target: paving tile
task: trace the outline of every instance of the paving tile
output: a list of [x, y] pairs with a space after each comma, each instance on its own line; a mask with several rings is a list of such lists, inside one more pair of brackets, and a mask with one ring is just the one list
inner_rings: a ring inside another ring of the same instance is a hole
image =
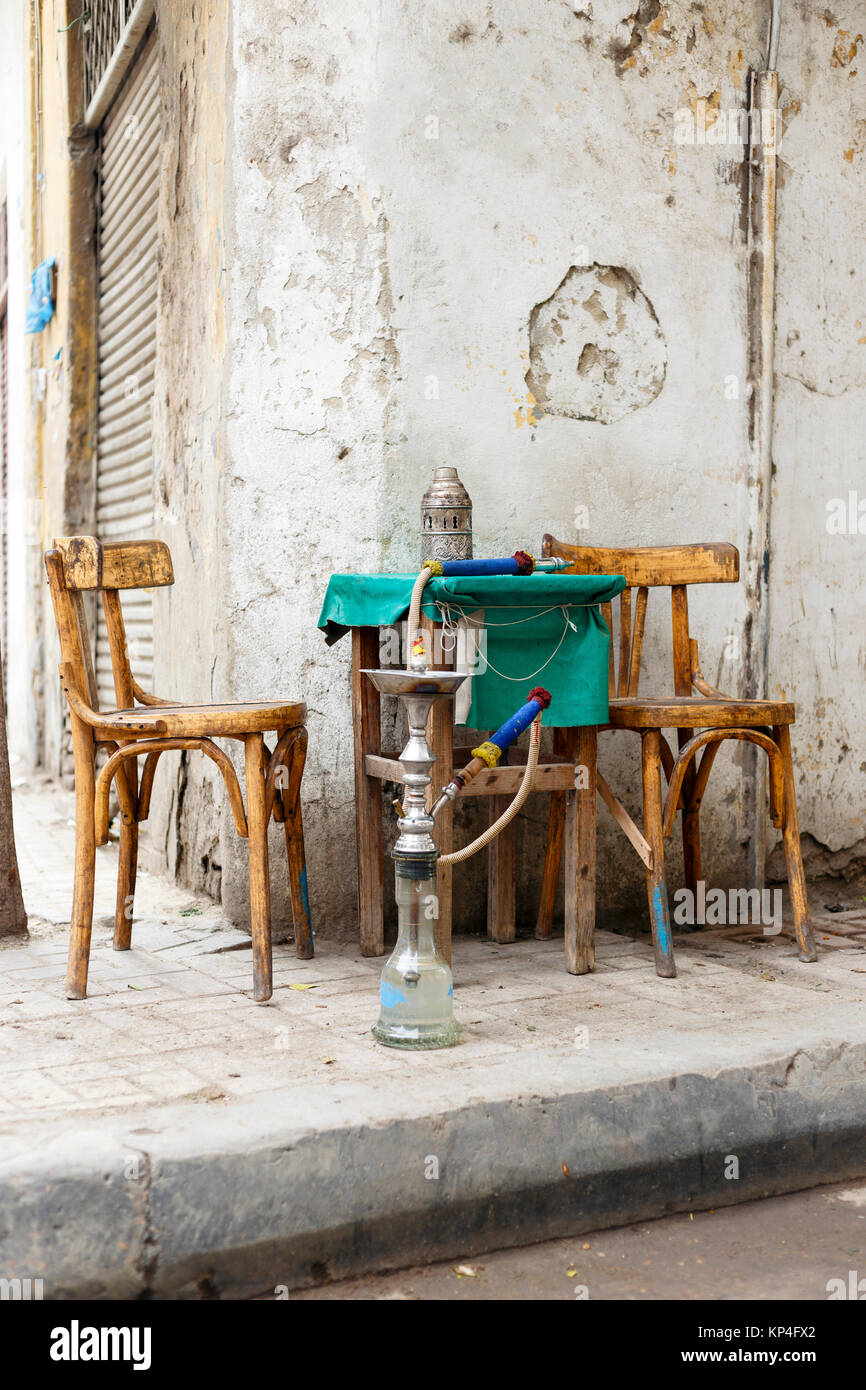
[[139, 1103], [148, 1098], [148, 1093], [130, 1080], [125, 1071], [103, 1060], [98, 1062], [90, 1062], [54, 1067], [51, 1074], [52, 1081], [63, 1088], [64, 1092], [72, 1101], [92, 1105]]
[[63, 1108], [69, 1099], [68, 1092], [53, 1076], [36, 1069], [31, 1068], [11, 1075], [5, 1074], [3, 1078], [2, 1093], [6, 1105], [12, 1108], [18, 1118], [30, 1111], [44, 1110], [50, 1107]]
[[0, 1021], [5, 1021], [12, 1017], [17, 1018], [44, 1018], [65, 1017], [69, 1015], [70, 1009], [67, 1001], [43, 990], [32, 989], [28, 991], [19, 987], [18, 991], [8, 992], [0, 996]]
[[157, 1101], [172, 1101], [194, 1097], [202, 1090], [202, 1079], [200, 1075], [181, 1063], [171, 1054], [151, 1058], [143, 1058], [138, 1065], [131, 1067], [128, 1072], [128, 1079], [131, 1084]]
[[24, 1070], [32, 1064], [30, 1059], [37, 1054], [42, 1066], [52, 1067], [94, 1056], [111, 1057], [135, 1055], [141, 1044], [94, 1018], [76, 1019], [73, 1025], [54, 1016], [41, 1022], [28, 1022], [0, 1030], [0, 1046], [3, 1052], [3, 1071]]
[[151, 1049], [169, 1048], [189, 1036], [189, 1030], [183, 1026], [181, 1018], [156, 1012], [156, 1007], [150, 1010], [144, 1007], [123, 1008], [113, 1007], [97, 1015], [99, 1021], [109, 1028], [113, 1039], [118, 1039], [117, 1046], [125, 1052], [129, 1046], [147, 1047]]

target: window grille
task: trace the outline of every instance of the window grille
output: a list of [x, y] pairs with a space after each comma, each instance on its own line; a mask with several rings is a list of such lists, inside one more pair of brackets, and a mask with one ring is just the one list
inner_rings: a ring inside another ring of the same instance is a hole
[[89, 16], [84, 20], [85, 38], [84, 52], [85, 64], [85, 107], [89, 105], [106, 71], [126, 25], [135, 7], [135, 0], [83, 0], [83, 14]]

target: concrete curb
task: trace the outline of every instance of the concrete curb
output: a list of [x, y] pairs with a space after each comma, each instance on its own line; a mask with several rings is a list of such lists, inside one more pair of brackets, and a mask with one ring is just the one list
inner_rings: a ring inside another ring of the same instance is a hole
[[[153, 1116], [104, 1116], [72, 1130], [47, 1123], [25, 1142], [5, 1138], [0, 1149], [0, 1271], [6, 1278], [43, 1278], [46, 1298], [235, 1296], [280, 1285], [296, 1287], [384, 1268], [458, 1257], [690, 1209], [701, 1210], [866, 1174], [866, 1045], [835, 1042], [780, 1055], [764, 1065], [730, 1064], [715, 1073], [650, 1076], [630, 1085], [574, 1085], [573, 1077], [551, 1065], [545, 1092], [517, 1085], [518, 1094], [475, 1100], [452, 1111], [439, 1096], [425, 1107], [423, 1089], [373, 1124], [365, 1117], [365, 1088], [348, 1085], [336, 1097], [317, 1090], [217, 1107], [184, 1105]], [[725, 1178], [729, 1155], [738, 1159], [739, 1178]]]

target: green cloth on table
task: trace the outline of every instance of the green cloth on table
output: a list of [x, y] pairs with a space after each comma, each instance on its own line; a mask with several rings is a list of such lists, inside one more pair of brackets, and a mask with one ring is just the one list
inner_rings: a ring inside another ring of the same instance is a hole
[[[467, 723], [472, 729], [495, 730], [524, 703], [532, 686], [541, 685], [550, 691], [553, 700], [543, 719], [546, 726], [567, 727], [608, 722], [608, 629], [597, 605], [613, 600], [626, 586], [623, 576], [540, 574], [525, 576], [433, 577], [424, 588], [422, 610], [437, 622], [449, 613], [455, 623], [463, 615], [483, 610], [483, 626], [486, 638], [472, 682], [472, 704]], [[394, 625], [407, 615], [415, 574], [370, 575], [336, 574], [330, 578], [318, 624], [330, 646], [353, 627]]]

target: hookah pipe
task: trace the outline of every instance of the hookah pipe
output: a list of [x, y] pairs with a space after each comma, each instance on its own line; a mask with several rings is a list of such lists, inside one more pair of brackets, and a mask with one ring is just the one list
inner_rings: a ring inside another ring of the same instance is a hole
[[[475, 854], [497, 836], [514, 817], [529, 796], [533, 786], [539, 757], [542, 711], [550, 705], [551, 696], [543, 687], [537, 687], [530, 691], [527, 702], [486, 741], [472, 752], [472, 760], [443, 790], [431, 811], [433, 820], [448, 801], [454, 801], [460, 790], [472, 780], [483, 767], [495, 767], [501, 755], [531, 723], [532, 729], [526, 767], [520, 788], [505, 812], [474, 841], [460, 850], [441, 856], [439, 862], [444, 865], [459, 863]], [[517, 550], [512, 557], [456, 561], [427, 561], [415, 581], [410, 602], [408, 628], [412, 644], [409, 668], [420, 673], [429, 668], [425, 636], [419, 620], [424, 587], [433, 576], [442, 577], [476, 576], [481, 574], [530, 575], [537, 569], [554, 570], [563, 565], [559, 560], [537, 562], [529, 552]]]
[[[427, 562], [413, 585], [409, 619], [412, 654], [406, 670], [370, 670], [365, 673], [379, 692], [398, 696], [405, 701], [410, 737], [400, 759], [404, 767], [405, 803], [397, 802], [400, 834], [393, 849], [398, 920], [398, 941], [382, 972], [380, 984], [380, 1015], [372, 1034], [386, 1046], [414, 1048], [445, 1048], [459, 1041], [460, 1029], [452, 1014], [453, 979], [449, 965], [436, 947], [433, 923], [438, 913], [436, 862], [449, 865], [468, 858], [492, 840], [517, 813], [532, 788], [538, 763], [543, 710], [550, 704], [550, 694], [540, 686], [530, 690], [528, 701], [487, 740], [472, 750], [471, 761], [446, 785], [432, 808], [427, 803], [433, 757], [425, 736], [426, 721], [435, 700], [453, 694], [465, 678], [465, 673], [429, 670], [425, 633], [419, 628], [422, 591], [432, 575], [530, 574], [536, 566], [532, 556], [521, 552], [502, 560]], [[505, 750], [531, 724], [530, 750], [520, 788], [503, 815], [469, 846], [441, 858], [432, 836], [435, 817], [484, 767], [494, 768]]]

